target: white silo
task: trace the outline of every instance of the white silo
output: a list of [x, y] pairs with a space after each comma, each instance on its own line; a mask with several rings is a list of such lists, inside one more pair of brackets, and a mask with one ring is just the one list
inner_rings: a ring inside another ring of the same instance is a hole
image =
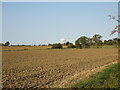
[[66, 44], [67, 40], [66, 38], [64, 38], [60, 39], [60, 40], [62, 44]]

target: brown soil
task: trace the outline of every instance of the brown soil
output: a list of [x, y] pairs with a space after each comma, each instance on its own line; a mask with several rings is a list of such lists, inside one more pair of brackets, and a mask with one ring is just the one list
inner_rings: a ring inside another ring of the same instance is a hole
[[[2, 54], [3, 54], [2, 58], [3, 72], [2, 70], [3, 87], [6, 88], [48, 88], [61, 87], [61, 88], [65, 87], [65, 84], [69, 85], [69, 80], [71, 83], [71, 81], [79, 76], [79, 77], [83, 77], [86, 75], [84, 74], [79, 74], [86, 71], [94, 71], [95, 68], [99, 69], [98, 68], [107, 64], [117, 61], [118, 57], [118, 50], [114, 48], [106, 48], [102, 49], [58, 49], [42, 50], [38, 50], [18, 51], [3, 51]], [[86, 72], [88, 74], [89, 76], [88, 72]]]

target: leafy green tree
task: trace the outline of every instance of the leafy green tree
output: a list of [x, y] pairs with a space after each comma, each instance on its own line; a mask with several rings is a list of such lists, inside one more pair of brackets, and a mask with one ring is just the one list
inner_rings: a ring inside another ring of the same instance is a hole
[[118, 47], [118, 38], [112, 38], [114, 39], [104, 40], [104, 45], [113, 45], [114, 47]]
[[99, 42], [99, 46], [101, 49], [103, 45], [103, 41], [101, 39]]
[[77, 40], [75, 42], [75, 47], [81, 49], [82, 49], [82, 47], [81, 43]]
[[75, 42], [77, 46], [80, 45], [80, 47], [85, 48], [89, 48], [90, 46], [90, 42], [89, 44], [90, 41], [88, 37], [84, 36], [80, 37], [77, 41], [76, 39], [76, 42]]
[[111, 39], [110, 38], [107, 42], [107, 45], [113, 45], [114, 41]]
[[92, 37], [91, 39], [90, 37], [88, 42], [90, 46], [94, 44], [93, 43]]
[[92, 39], [93, 39], [93, 44], [98, 48], [99, 48], [101, 41], [102, 36], [98, 34], [95, 34]]
[[104, 45], [107, 45], [107, 40], [104, 40]]
[[78, 40], [81, 44], [83, 48], [87, 48], [89, 44], [89, 38], [85, 36], [83, 36], [78, 39]]

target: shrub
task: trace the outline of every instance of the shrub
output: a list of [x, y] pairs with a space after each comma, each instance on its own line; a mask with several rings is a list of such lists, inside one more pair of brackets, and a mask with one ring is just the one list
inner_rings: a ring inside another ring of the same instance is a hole
[[68, 48], [75, 48], [75, 46], [71, 43], [69, 43], [67, 47]]
[[53, 44], [52, 48], [55, 49], [60, 48], [58, 49], [62, 48], [62, 46], [59, 42], [58, 44]]

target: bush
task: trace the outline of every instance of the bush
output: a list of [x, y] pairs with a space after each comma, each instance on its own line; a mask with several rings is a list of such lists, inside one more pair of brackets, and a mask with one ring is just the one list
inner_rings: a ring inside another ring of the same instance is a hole
[[63, 47], [62, 46], [59, 42], [58, 44], [53, 44], [52, 48], [54, 49], [58, 49], [59, 47], [59, 49]]
[[67, 49], [68, 48], [75, 48], [75, 47], [72, 43], [68, 43]]

